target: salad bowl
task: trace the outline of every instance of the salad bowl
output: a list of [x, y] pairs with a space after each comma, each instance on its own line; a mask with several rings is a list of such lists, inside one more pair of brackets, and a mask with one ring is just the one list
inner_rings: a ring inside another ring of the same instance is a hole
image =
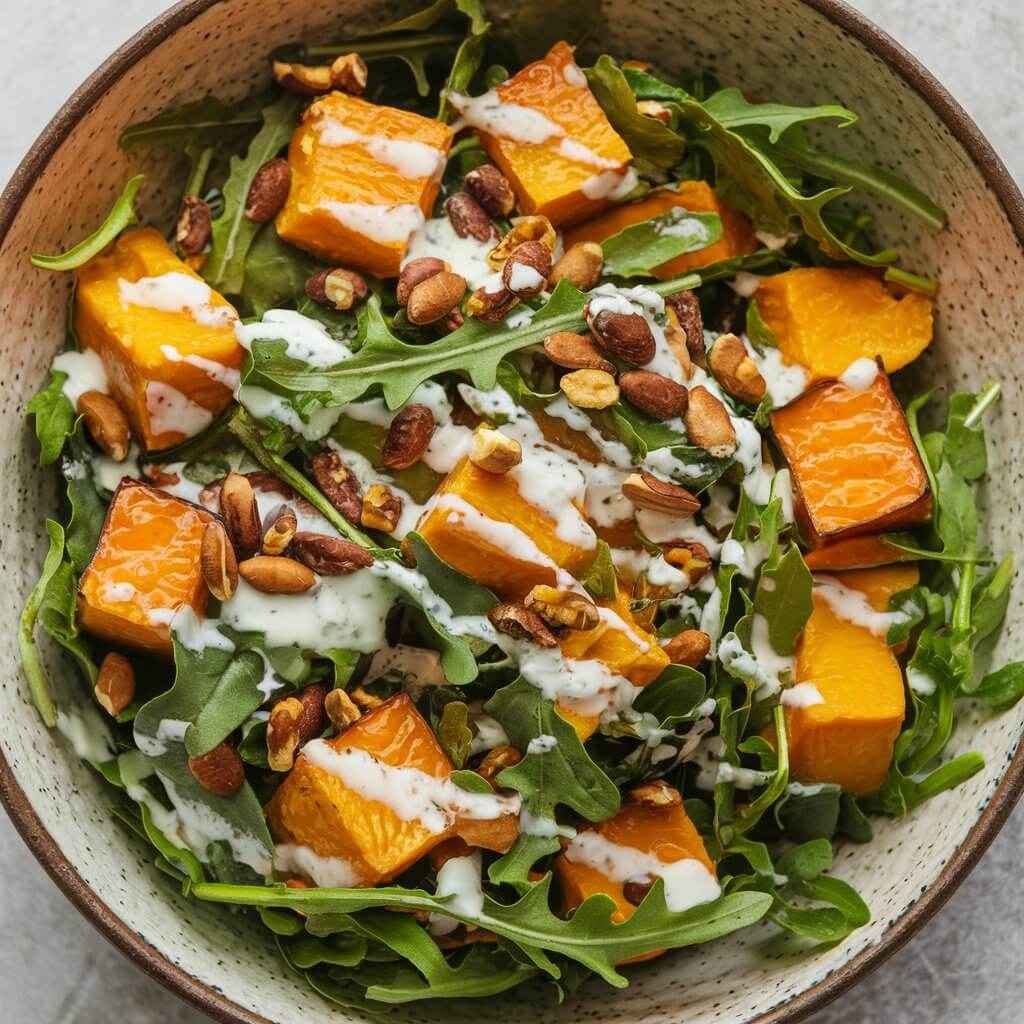
[[[914, 271], [940, 280], [938, 337], [914, 370], [922, 387], [977, 391], [986, 381], [1000, 381], [1003, 400], [988, 419], [989, 481], [978, 493], [983, 545], [996, 551], [1014, 551], [1023, 536], [1013, 496], [1021, 486], [1021, 453], [1016, 439], [1023, 396], [1014, 345], [1024, 314], [1017, 278], [1024, 272], [1024, 201], [1002, 164], [964, 112], [917, 62], [872, 25], [837, 0], [773, 0], [753, 8], [742, 0], [608, 3], [570, 5], [565, 20], [536, 3], [487, 5], [499, 25], [520, 5], [537, 32], [580, 41], [580, 52], [674, 64], [679, 54], [748, 92], [795, 104], [832, 100], [860, 113], [860, 130], [843, 142], [845, 157], [870, 159], [938, 198], [949, 214], [948, 227], [932, 234], [899, 213], [886, 213], [886, 239], [915, 254]], [[29, 253], [63, 251], [98, 224], [140, 159], [116, 145], [125, 127], [210, 93], [233, 102], [268, 84], [267, 52], [292, 40], [352, 35], [395, 17], [390, 5], [341, 1], [316, 7], [293, 0], [187, 0], [164, 14], [118, 51], [83, 85], [42, 134], [0, 199], [0, 299], [7, 328], [0, 346], [4, 393], [2, 408], [7, 622], [16, 623], [47, 547], [41, 519], [56, 502], [54, 481], [38, 470], [36, 447], [22, 419], [64, 337], [68, 282], [30, 266]], [[948, 755], [979, 750], [986, 766], [961, 786], [924, 804], [905, 819], [881, 822], [871, 844], [839, 846], [835, 871], [857, 887], [871, 911], [871, 922], [837, 944], [809, 953], [781, 943], [769, 927], [746, 932], [634, 968], [629, 989], [611, 995], [597, 987], [583, 988], [568, 1008], [532, 987], [488, 1005], [449, 1001], [394, 1008], [392, 1020], [462, 1020], [493, 1012], [510, 1021], [612, 1020], [768, 1022], [798, 1020], [835, 997], [898, 948], [939, 908], [984, 852], [1024, 788], [1024, 706], [1000, 715], [963, 701]], [[184, 898], [154, 867], [142, 844], [114, 823], [102, 780], [79, 759], [90, 757], [89, 736], [64, 720], [63, 739], [47, 731], [31, 704], [19, 668], [19, 640], [11, 627], [2, 640], [6, 713], [0, 721], [0, 796], [29, 846], [71, 900], [119, 949], [175, 992], [220, 1021], [258, 1023], [365, 1019], [361, 1011], [333, 1007], [281, 968], [271, 936], [251, 919]], [[174, 164], [146, 155], [148, 185], [140, 212], [149, 223], [170, 225], [174, 190], [159, 187], [178, 171]], [[997, 665], [1023, 658], [1024, 605], [1012, 594], [1003, 631], [985, 657]], [[76, 700], [56, 647], [40, 645], [63, 708]]]

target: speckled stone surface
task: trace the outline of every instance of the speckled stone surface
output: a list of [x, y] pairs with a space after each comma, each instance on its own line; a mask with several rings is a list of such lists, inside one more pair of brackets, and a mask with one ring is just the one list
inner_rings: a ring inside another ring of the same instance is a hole
[[[1019, 964], [1022, 885], [1017, 853], [1024, 838], [1024, 813], [1018, 810], [979, 867], [937, 919], [878, 972], [813, 1019], [820, 1024], [908, 1024], [926, 1021], [1008, 1024], [1021, 1019], [1024, 990]], [[204, 1019], [143, 975], [95, 933], [48, 880], [5, 819], [0, 822], [0, 865], [9, 884], [0, 908], [0, 1019], [10, 1022], [176, 1024]], [[38, 130], [76, 84], [121, 41], [166, 5], [154, 0], [81, 0], [74, 5], [52, 0], [17, 3], [0, 2], [0, 89], [8, 100], [0, 150], [0, 180], [6, 179]], [[901, 0], [862, 0], [857, 5], [921, 57], [973, 114], [1019, 179], [1024, 175], [1024, 120], [1017, 102], [1024, 77], [1017, 55], [1024, 38], [1024, 17], [1016, 0], [988, 0], [976, 5], [936, 0], [925, 20], [920, 4]], [[713, 970], [703, 954], [693, 954], [685, 971], [670, 980], [646, 969], [637, 979], [652, 1020], [689, 1019], [698, 986], [686, 983]], [[213, 949], [231, 930], [212, 928], [189, 934], [190, 925], [155, 909], [143, 914], [151, 942], [186, 949], [192, 943]], [[947, 822], [936, 817], [930, 836], [887, 829], [878, 852], [899, 860], [903, 871], [914, 866], [907, 845], [927, 860], [929, 845], [942, 841]], [[88, 858], [93, 876], [140, 878], [136, 863], [125, 863], [120, 841], [105, 842], [101, 831], [93, 831], [99, 842]], [[49, 777], [51, 818], [64, 801], [79, 807], [77, 788], [87, 776], [76, 770]], [[959, 288], [975, 287], [968, 266], [946, 283], [944, 298], [956, 310]], [[130, 891], [159, 904], [169, 889], [150, 878]], [[812, 59], [810, 65], [819, 97], [829, 92], [830, 69]], [[881, 921], [898, 914], [880, 883], [873, 904]], [[984, 216], [972, 196], [960, 194], [953, 203], [966, 218]], [[887, 103], [883, 97], [863, 119], [886, 130]], [[68, 194], [67, 238], [81, 234], [71, 212], [82, 199]], [[944, 819], [959, 819], [966, 811], [959, 799], [945, 798]], [[899, 133], [911, 138], [915, 111], [904, 109], [895, 114], [908, 119]], [[964, 800], [984, 799], [988, 782], [981, 778]], [[275, 974], [280, 968], [264, 949], [252, 952]], [[781, 999], [787, 987], [775, 974], [770, 984]], [[958, 372], [977, 380], [978, 370], [958, 365]], [[12, 682], [7, 679], [2, 698], [13, 701]], [[700, 1020], [735, 1020], [711, 1011]], [[765, 93], [772, 83], [746, 82]], [[91, 195], [89, 202], [98, 208], [107, 202]], [[236, 946], [227, 959], [229, 964], [242, 953]], [[686, 4], [665, 4], [665, 9], [685, 10]], [[30, 368], [38, 361], [34, 352], [24, 362]], [[320, 1007], [312, 1019], [328, 1019]], [[1009, 469], [1008, 451], [999, 466]], [[99, 172], [107, 191], [111, 179]], [[981, 352], [976, 340], [966, 346]]]

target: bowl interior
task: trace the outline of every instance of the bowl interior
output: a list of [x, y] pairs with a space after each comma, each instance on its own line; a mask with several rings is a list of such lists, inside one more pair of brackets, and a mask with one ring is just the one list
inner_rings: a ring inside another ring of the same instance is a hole
[[[967, 151], [909, 81], [826, 14], [802, 0], [771, 0], [753, 7], [744, 0], [608, 0], [590, 24], [584, 52], [648, 59], [667, 75], [701, 63], [724, 82], [785, 102], [841, 102], [861, 114], [860, 124], [843, 136], [846, 155], [862, 155], [904, 175], [942, 202], [950, 214], [950, 228], [932, 237], [900, 213], [884, 213], [881, 239], [904, 250], [908, 269], [941, 278], [938, 340], [919, 365], [918, 378], [954, 389], [1001, 379], [1005, 398], [990, 420], [990, 482], [982, 500], [988, 542], [996, 552], [1012, 551], [1022, 538], [1016, 503], [1005, 498], [1021, 488], [1021, 448], [1014, 442], [1023, 398], [1013, 345], [1024, 317], [1024, 300], [1016, 283], [1024, 269], [1020, 245], [1004, 209]], [[0, 458], [7, 478], [0, 499], [8, 528], [0, 538], [9, 583], [2, 596], [7, 623], [15, 623], [45, 553], [41, 516], [55, 504], [54, 480], [36, 468], [36, 445], [21, 417], [63, 338], [69, 281], [29, 266], [28, 253], [58, 251], [92, 230], [139, 162], [115, 146], [122, 127], [209, 92], [233, 100], [266, 83], [270, 48], [293, 39], [332, 39], [393, 15], [390, 5], [350, 2], [313, 5], [296, 0], [199, 0], [173, 14], [180, 27], [161, 42], [135, 45], [140, 58], [120, 75], [109, 73], [92, 107], [71, 125], [44, 166], [34, 167], [0, 251], [0, 306], [6, 328], [0, 341]], [[113, 822], [103, 785], [64, 741], [46, 731], [26, 696], [13, 627], [0, 642], [6, 715], [0, 718], [0, 746], [24, 798], [18, 813], [45, 850], [47, 839], [30, 821], [32, 811], [68, 862], [50, 867], [71, 886], [76, 872], [90, 891], [78, 898], [130, 939], [142, 938], [134, 954], [199, 999], [223, 995], [222, 1019], [324, 1022], [362, 1015], [332, 1008], [284, 969], [266, 932], [240, 916], [182, 899], [173, 884], [152, 867], [149, 851]], [[856, 886], [872, 908], [873, 922], [834, 949], [806, 957], [782, 950], [768, 930], [751, 932], [633, 969], [630, 988], [612, 996], [598, 983], [585, 987], [568, 1010], [557, 1006], [550, 991], [528, 990], [499, 1003], [503, 1020], [527, 1022], [579, 1019], [712, 1022], [753, 1020], [823, 981], [856, 956], [878, 945], [943, 872], [985, 810], [1017, 749], [1024, 723], [1024, 707], [996, 718], [965, 707], [949, 752], [981, 750], [987, 767], [960, 789], [933, 800], [904, 822], [879, 823], [872, 844], [841, 849], [834, 872]], [[146, 158], [145, 214], [165, 224], [180, 181], [181, 167], [166, 158]], [[473, 1020], [499, 1007], [446, 1002], [393, 1010], [396, 1021]], [[1024, 612], [1018, 592], [992, 656], [998, 663], [1022, 657]], [[400, 64], [376, 65], [374, 74], [405, 74]]]

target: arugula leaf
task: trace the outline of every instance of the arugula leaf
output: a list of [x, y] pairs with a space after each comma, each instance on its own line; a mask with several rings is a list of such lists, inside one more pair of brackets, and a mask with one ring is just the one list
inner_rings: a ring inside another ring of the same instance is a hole
[[[406, 536], [414, 556], [417, 570], [427, 581], [431, 590], [447, 604], [456, 616], [485, 616], [497, 602], [497, 598], [491, 591], [465, 576], [438, 557], [420, 534], [413, 532]], [[456, 686], [465, 685], [477, 677], [479, 671], [475, 658], [475, 654], [482, 654], [491, 644], [473, 637], [468, 638], [455, 635], [438, 620], [424, 603], [422, 607], [427, 622], [440, 643], [442, 652], [442, 665], [448, 682]]]
[[763, 569], [754, 600], [754, 612], [767, 619], [770, 643], [777, 654], [790, 655], [813, 609], [813, 579], [796, 544], [790, 544], [783, 555], [777, 543]]
[[670, 728], [691, 718], [695, 710], [704, 699], [706, 691], [706, 679], [697, 669], [682, 665], [668, 665], [654, 681], [642, 689], [633, 702], [633, 709], [642, 714], [649, 713], [658, 719], [660, 728]]
[[258, 171], [286, 145], [293, 134], [301, 101], [299, 97], [286, 93], [263, 109], [263, 125], [251, 142], [244, 157], [232, 156], [228, 178], [223, 187], [225, 206], [223, 213], [213, 222], [211, 251], [202, 269], [203, 276], [210, 286], [220, 292], [235, 295], [242, 293], [247, 253], [262, 225], [254, 223], [245, 214], [245, 206], [250, 187]]
[[831, 104], [809, 107], [796, 107], [770, 102], [750, 103], [738, 88], [726, 88], [718, 91], [704, 101], [703, 106], [724, 127], [731, 130], [746, 127], [766, 127], [769, 131], [769, 142], [774, 143], [778, 142], [783, 133], [793, 126], [819, 120], [834, 119], [840, 128], [849, 126], [857, 122], [858, 118], [855, 113], [837, 104]]
[[40, 447], [40, 465], [45, 466], [53, 463], [60, 457], [67, 439], [74, 429], [76, 418], [75, 408], [62, 390], [68, 375], [61, 371], [51, 371], [51, 383], [31, 399], [26, 408], [25, 415], [35, 417], [35, 431]]
[[988, 703], [997, 711], [1007, 710], [1017, 704], [1024, 696], [1024, 662], [1012, 662], [986, 675], [978, 686], [965, 695]]
[[767, 349], [778, 348], [777, 339], [760, 314], [756, 299], [752, 298], [749, 302], [747, 309], [745, 325], [745, 332], [748, 339], [757, 352], [763, 355]]
[[479, 0], [462, 0], [458, 5], [459, 10], [470, 19], [466, 37], [460, 45], [456, 54], [441, 97], [437, 118], [444, 122], [450, 122], [455, 119], [457, 112], [448, 99], [449, 92], [466, 93], [482, 62], [486, 47], [486, 38], [491, 26], [486, 19], [483, 7]]
[[518, 764], [499, 773], [496, 783], [518, 790], [528, 811], [539, 818], [554, 819], [556, 806], [563, 803], [593, 823], [613, 817], [620, 805], [620, 795], [616, 786], [588, 755], [574, 728], [558, 714], [554, 702], [544, 697], [539, 689], [521, 677], [494, 694], [485, 705], [485, 710], [501, 724], [509, 738], [509, 742], [519, 750], [526, 751], [531, 741], [543, 736], [554, 737], [554, 742], [543, 752], [528, 752]]
[[611, 236], [602, 243], [604, 255], [604, 273], [622, 277], [651, 276], [652, 269], [682, 254], [704, 249], [720, 239], [723, 229], [718, 213], [690, 211], [682, 207], [675, 207], [648, 220], [631, 225]]
[[262, 108], [267, 97], [259, 96], [228, 105], [210, 94], [201, 99], [161, 113], [151, 119], [128, 126], [121, 134], [117, 144], [126, 151], [161, 145], [183, 150], [188, 146], [204, 140], [219, 141], [224, 131], [236, 127], [255, 127], [263, 122]]
[[127, 227], [137, 222], [137, 216], [134, 206], [135, 197], [145, 179], [145, 175], [137, 175], [130, 179], [103, 222], [96, 231], [61, 255], [54, 256], [32, 255], [31, 262], [34, 266], [51, 271], [68, 271], [81, 267], [107, 247]]
[[591, 90], [613, 127], [626, 143], [634, 157], [662, 171], [667, 171], [681, 160], [686, 148], [686, 140], [663, 122], [638, 112], [636, 99], [622, 71], [610, 56], [602, 55], [586, 73]]
[[579, 581], [591, 596], [596, 600], [615, 600], [618, 590], [618, 584], [616, 572], [609, 545], [599, 538], [594, 558], [589, 566], [580, 577]]
[[468, 758], [472, 742], [472, 732], [468, 725], [468, 706], [460, 701], [451, 701], [445, 705], [436, 730], [438, 741], [456, 769], [463, 769]]
[[806, 842], [813, 839], [831, 840], [837, 829], [840, 813], [841, 787], [833, 784], [818, 784], [805, 786], [798, 783], [791, 783], [775, 806], [774, 815], [776, 822], [788, 838], [798, 842]]
[[631, 917], [620, 924], [612, 923], [613, 901], [603, 893], [591, 896], [566, 921], [555, 916], [549, 907], [551, 878], [549, 874], [512, 905], [501, 904], [485, 894], [483, 911], [478, 915], [465, 915], [445, 901], [423, 891], [391, 887], [371, 889], [288, 889], [283, 886], [263, 887], [202, 883], [187, 885], [188, 893], [202, 900], [262, 907], [284, 907], [310, 914], [352, 913], [370, 908], [391, 906], [444, 914], [462, 922], [483, 927], [514, 942], [522, 949], [543, 950], [564, 955], [585, 965], [615, 987], [623, 987], [627, 981], [614, 967], [624, 959], [660, 948], [676, 948], [710, 941], [759, 921], [771, 907], [771, 896], [756, 892], [733, 893], [677, 914], [666, 910], [660, 878]]
[[67, 440], [64, 459], [62, 463], [62, 472], [66, 480], [68, 500], [71, 508], [71, 515], [65, 530], [66, 548], [70, 562], [77, 573], [83, 572], [92, 558], [99, 540], [107, 510], [107, 502], [101, 498], [94, 479], [92, 467], [93, 450], [84, 435], [84, 429], [79, 423]]

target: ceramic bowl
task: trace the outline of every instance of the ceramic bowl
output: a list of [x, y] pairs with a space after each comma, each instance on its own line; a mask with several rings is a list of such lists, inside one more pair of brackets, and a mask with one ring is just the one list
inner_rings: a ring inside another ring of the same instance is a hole
[[[336, 1022], [360, 1016], [333, 1008], [284, 970], [267, 932], [220, 907], [185, 901], [151, 865], [151, 853], [113, 822], [104, 786], [58, 734], [47, 732], [30, 703], [20, 671], [14, 624], [44, 556], [43, 515], [55, 505], [55, 481], [36, 467], [36, 445], [22, 418], [26, 403], [45, 378], [51, 357], [63, 340], [69, 281], [29, 266], [30, 251], [59, 251], [94, 229], [137, 164], [115, 144], [124, 126], [210, 92], [233, 101], [266, 83], [270, 48], [296, 38], [331, 38], [395, 17], [394, 5], [365, 0], [190, 0], [169, 10], [111, 57], [73, 96], [35, 144], [0, 200], [0, 380], [0, 451], [4, 573], [0, 737], [0, 794], [26, 842], [74, 904], [120, 949], [174, 991], [222, 1022]], [[1024, 406], [1016, 343], [1024, 323], [1024, 203], [1004, 167], [964, 112], [917, 62], [863, 17], [833, 0], [607, 0], [587, 39], [588, 50], [644, 58], [669, 71], [682, 63], [704, 63], [728, 83], [787, 102], [839, 101], [861, 114], [859, 128], [842, 136], [848, 155], [864, 155], [904, 175], [943, 201], [950, 214], [950, 227], [933, 237], [899, 214], [885, 217], [886, 239], [912, 254], [912, 269], [941, 279], [938, 339], [921, 363], [920, 374], [951, 387], [973, 387], [994, 376], [1004, 383], [1004, 399], [990, 421], [991, 481], [982, 501], [988, 540], [996, 551], [1013, 551], [1023, 542], [1019, 502], [1007, 499], [1021, 489], [1020, 413]], [[582, 1020], [793, 1022], [837, 995], [897, 948], [940, 907], [978, 859], [1010, 811], [1024, 783], [1023, 706], [996, 718], [965, 708], [950, 749], [983, 751], [987, 768], [957, 790], [933, 800], [904, 822], [880, 823], [873, 843], [840, 849], [835, 872], [856, 886], [871, 906], [873, 921], [835, 948], [798, 959], [772, 952], [768, 931], [755, 931], [635, 968], [629, 989], [613, 994], [599, 984], [588, 986], [570, 1007], [557, 1007], [547, 992], [523, 991], [492, 1006], [448, 1003], [393, 1009], [392, 1021], [476, 1021], [493, 1012], [508, 1024]], [[146, 216], [167, 224], [177, 187], [159, 188], [173, 168], [149, 162]], [[1024, 611], [1018, 590], [993, 657], [998, 662], [1024, 657]]]

